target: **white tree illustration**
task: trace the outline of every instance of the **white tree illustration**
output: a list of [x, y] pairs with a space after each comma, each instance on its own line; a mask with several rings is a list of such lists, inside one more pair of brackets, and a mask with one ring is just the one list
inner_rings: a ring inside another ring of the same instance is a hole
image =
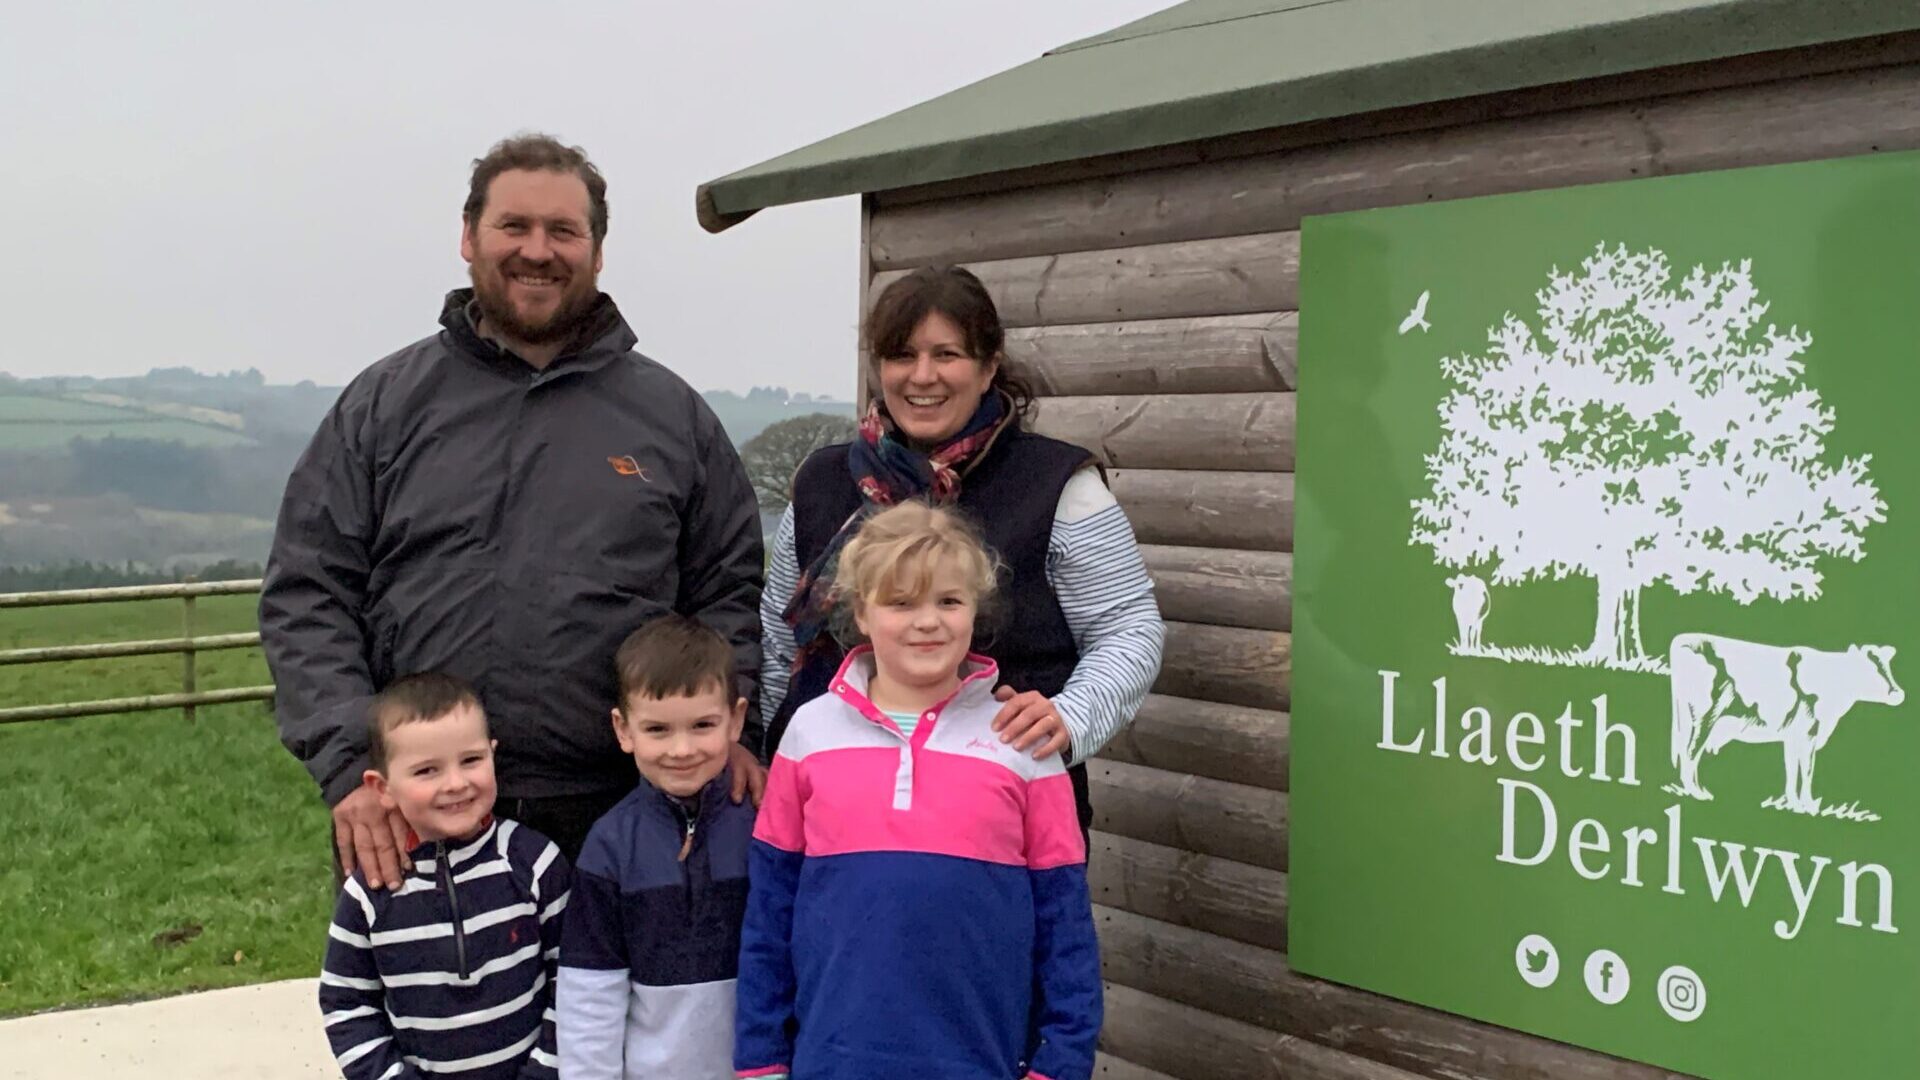
[[1598, 583], [1597, 612], [1586, 662], [1618, 667], [1645, 660], [1639, 617], [1641, 590], [1660, 582], [1683, 594], [1707, 589], [1739, 600], [1816, 598], [1821, 588], [1818, 556], [1864, 557], [1863, 532], [1887, 510], [1867, 472], [1870, 455], [1831, 462], [1825, 447], [1834, 414], [1802, 380], [1810, 333], [1761, 323], [1765, 312], [1746, 260], [1711, 271], [1697, 266], [1676, 282], [1664, 252], [1600, 246], [1571, 274], [1554, 267], [1537, 297], [1536, 326], [1510, 313], [1489, 330], [1486, 353], [1443, 358], [1442, 371], [1453, 387], [1440, 404], [1441, 442], [1425, 459], [1430, 495], [1413, 501], [1412, 543], [1430, 545], [1443, 566], [1486, 568], [1497, 585], [1585, 575]]

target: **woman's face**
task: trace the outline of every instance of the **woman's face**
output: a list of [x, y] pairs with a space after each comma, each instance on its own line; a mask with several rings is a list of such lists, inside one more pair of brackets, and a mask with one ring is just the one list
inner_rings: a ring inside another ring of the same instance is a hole
[[901, 434], [911, 443], [928, 447], [944, 442], [959, 432], [973, 415], [997, 372], [997, 358], [977, 359], [968, 354], [964, 333], [953, 321], [937, 311], [929, 313], [914, 330], [902, 352], [879, 359], [879, 380], [884, 404]]

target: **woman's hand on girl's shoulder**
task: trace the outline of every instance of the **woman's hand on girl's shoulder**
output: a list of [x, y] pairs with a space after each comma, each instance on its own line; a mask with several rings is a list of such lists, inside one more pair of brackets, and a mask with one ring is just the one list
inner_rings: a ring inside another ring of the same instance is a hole
[[1004, 684], [995, 691], [995, 698], [1003, 704], [992, 725], [1003, 743], [1011, 743], [1016, 750], [1024, 752], [1032, 747], [1034, 759], [1043, 759], [1066, 750], [1070, 742], [1070, 735], [1064, 722], [1047, 696], [1036, 691], [1017, 692]]

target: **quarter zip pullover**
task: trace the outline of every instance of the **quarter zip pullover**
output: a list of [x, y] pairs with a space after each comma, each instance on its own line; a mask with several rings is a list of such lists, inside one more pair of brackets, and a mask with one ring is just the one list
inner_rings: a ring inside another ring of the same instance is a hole
[[747, 900], [747, 853], [756, 814], [750, 802], [732, 803], [730, 772], [723, 770], [689, 806], [644, 782], [595, 825], [582, 850], [562, 948], [558, 991], [559, 1039], [563, 1071], [568, 1080], [728, 1080], [732, 1075], [735, 977], [738, 965], [741, 923]]
[[920, 713], [910, 737], [867, 696], [874, 668], [870, 646], [851, 652], [823, 695], [799, 707], [775, 755], [753, 842], [749, 901], [740, 961], [736, 1066], [739, 1076], [761, 1078], [791, 1071], [792, 1080], [836, 1080], [843, 1077], [943, 1077], [1090, 1080], [1102, 1006], [1098, 958], [1072, 787], [1059, 754], [1039, 761], [1003, 742], [992, 728], [999, 669], [984, 656], [969, 656], [960, 687], [950, 698]]
[[558, 1076], [552, 1004], [562, 914], [568, 906], [570, 867], [552, 842], [512, 821], [497, 820], [469, 840], [432, 841], [412, 850], [413, 865], [398, 890], [370, 890], [359, 872], [345, 883], [334, 918], [318, 993], [327, 1035], [346, 1080], [413, 1080], [450, 1071], [467, 1080], [533, 1080]]

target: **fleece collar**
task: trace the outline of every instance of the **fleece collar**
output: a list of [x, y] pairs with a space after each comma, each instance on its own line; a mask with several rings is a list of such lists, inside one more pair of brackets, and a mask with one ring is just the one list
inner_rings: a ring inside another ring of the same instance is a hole
[[[911, 741], [916, 746], [922, 745], [943, 714], [950, 708], [983, 705], [991, 701], [998, 678], [998, 666], [991, 658], [971, 652], [961, 666], [961, 682], [954, 692], [925, 711]], [[904, 737], [897, 724], [872, 702], [868, 695], [875, 668], [872, 645], [860, 645], [847, 655], [830, 686], [830, 692], [872, 722]]]
[[[493, 847], [499, 828], [498, 820], [489, 814], [478, 833], [471, 838], [458, 840], [450, 839], [443, 841], [450, 867], [460, 868], [480, 857]], [[415, 873], [430, 875], [436, 871], [435, 861], [437, 854], [435, 841], [423, 841], [410, 830], [408, 838], [409, 854]]]

